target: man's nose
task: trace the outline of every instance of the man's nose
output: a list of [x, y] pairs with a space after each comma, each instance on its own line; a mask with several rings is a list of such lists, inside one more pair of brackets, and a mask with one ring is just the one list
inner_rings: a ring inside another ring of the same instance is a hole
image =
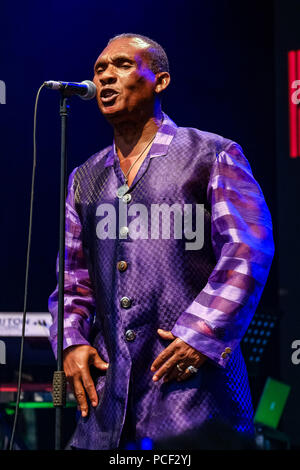
[[99, 80], [102, 86], [115, 83], [117, 80], [117, 78], [113, 71], [114, 70], [110, 67], [107, 67], [105, 71], [101, 74], [101, 77], [99, 77]]

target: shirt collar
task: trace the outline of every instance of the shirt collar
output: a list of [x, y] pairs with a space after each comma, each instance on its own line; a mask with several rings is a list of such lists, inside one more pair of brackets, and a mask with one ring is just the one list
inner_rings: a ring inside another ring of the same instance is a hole
[[[171, 120], [167, 114], [163, 113], [163, 121], [161, 126], [158, 130], [155, 137], [150, 150], [150, 158], [152, 158], [166, 155], [170, 144], [177, 131], [177, 125]], [[106, 158], [105, 167], [113, 166], [115, 159], [117, 156], [115, 145], [115, 141], [113, 141], [113, 145]]]

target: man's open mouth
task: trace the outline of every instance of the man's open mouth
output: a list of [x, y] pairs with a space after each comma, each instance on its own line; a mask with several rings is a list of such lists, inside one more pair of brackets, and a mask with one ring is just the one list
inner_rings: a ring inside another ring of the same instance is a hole
[[101, 101], [102, 101], [104, 105], [112, 104], [112, 103], [116, 98], [118, 96], [118, 92], [113, 89], [107, 88], [108, 89], [103, 89], [100, 94]]

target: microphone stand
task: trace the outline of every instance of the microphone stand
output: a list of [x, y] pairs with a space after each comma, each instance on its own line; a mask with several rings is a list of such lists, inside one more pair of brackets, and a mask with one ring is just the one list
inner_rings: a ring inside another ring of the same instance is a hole
[[64, 326], [64, 281], [65, 259], [65, 216], [66, 186], [66, 162], [67, 158], [66, 149], [66, 137], [68, 110], [69, 108], [68, 101], [68, 94], [65, 90], [61, 90], [60, 108], [61, 126], [61, 156], [60, 179], [60, 215], [59, 238], [59, 272], [58, 287], [59, 285], [57, 332], [57, 369], [54, 373], [53, 378], [53, 404], [55, 408], [55, 450], [61, 450], [63, 443], [63, 409], [66, 403], [66, 377], [63, 368], [63, 348]]

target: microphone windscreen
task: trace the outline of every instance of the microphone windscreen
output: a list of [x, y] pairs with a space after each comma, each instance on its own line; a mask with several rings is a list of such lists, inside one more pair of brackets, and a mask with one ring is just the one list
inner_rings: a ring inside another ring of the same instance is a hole
[[87, 93], [84, 95], [80, 95], [80, 97], [84, 100], [88, 100], [93, 99], [96, 95], [97, 90], [96, 86], [92, 81], [88, 80], [83, 80], [85, 81], [80, 82], [87, 85]]

